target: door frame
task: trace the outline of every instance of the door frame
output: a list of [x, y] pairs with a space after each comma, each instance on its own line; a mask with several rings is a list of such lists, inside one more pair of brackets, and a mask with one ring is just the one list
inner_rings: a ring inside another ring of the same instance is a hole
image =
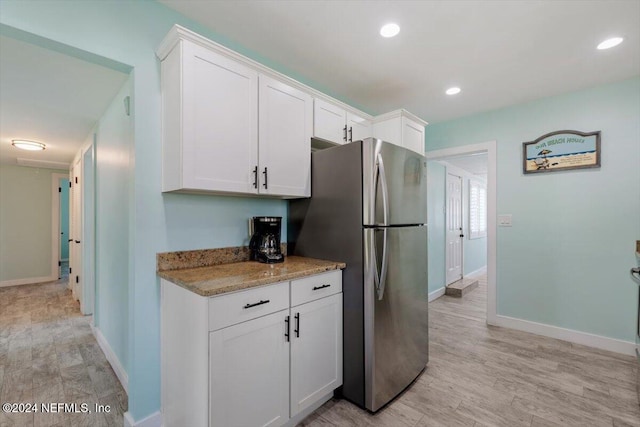
[[[449, 175], [456, 177], [460, 180], [460, 224], [461, 228], [457, 234], [464, 234], [464, 201], [465, 197], [464, 190], [464, 179], [463, 175], [449, 165], [445, 165], [445, 181], [446, 185], [445, 194], [445, 226], [447, 230], [445, 235], [446, 239], [445, 244], [445, 261], [446, 265], [449, 265], [448, 237], [447, 235], [448, 231], [448, 217], [449, 188], [448, 183]], [[446, 270], [445, 275], [445, 287], [464, 278], [464, 237], [460, 237], [460, 278], [450, 282]]]
[[446, 160], [447, 157], [480, 153], [487, 152], [487, 163], [488, 172], [487, 177], [487, 304], [486, 311], [487, 323], [491, 325], [496, 325], [497, 321], [497, 210], [497, 142], [494, 140], [486, 142], [436, 150], [426, 151], [425, 156], [430, 160]]
[[96, 148], [97, 134], [94, 130], [92, 134], [91, 143], [80, 151], [80, 161], [82, 165], [81, 185], [82, 203], [80, 208], [81, 212], [81, 226], [82, 244], [80, 254], [82, 261], [82, 297], [80, 300], [80, 307], [82, 315], [92, 315], [94, 312], [96, 291], [95, 288], [95, 264], [96, 240], [95, 235], [96, 229], [95, 206], [96, 196], [95, 192], [96, 176]]
[[60, 266], [59, 266], [61, 247], [60, 228], [60, 193], [58, 189], [60, 186], [60, 179], [68, 179], [70, 175], [62, 173], [51, 173], [52, 187], [52, 201], [51, 206], [52, 210], [51, 219], [52, 217], [51, 228], [52, 235], [51, 244], [51, 280], [58, 280], [60, 277]]

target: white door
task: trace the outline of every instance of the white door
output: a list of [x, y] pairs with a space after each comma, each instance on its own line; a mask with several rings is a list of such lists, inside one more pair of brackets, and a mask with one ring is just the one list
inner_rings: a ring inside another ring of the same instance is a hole
[[257, 174], [258, 86], [258, 73], [235, 61], [202, 47], [186, 43], [184, 45], [182, 116], [183, 136], [183, 187], [190, 189], [213, 190], [247, 193], [257, 193], [257, 185], [255, 179]]
[[277, 427], [288, 421], [289, 409], [289, 343], [285, 335], [289, 313], [288, 309], [210, 333], [210, 381], [209, 385], [210, 419], [209, 426], [239, 427], [256, 426]]
[[319, 99], [314, 99], [314, 137], [321, 138], [328, 141], [343, 144], [347, 142], [346, 111], [334, 105]]
[[69, 266], [70, 264], [69, 284], [74, 298], [79, 301], [82, 297], [82, 288], [81, 283], [82, 277], [81, 273], [82, 269], [82, 193], [82, 161], [81, 156], [71, 169], [70, 205], [69, 213], [70, 217], [69, 250], [70, 259]]
[[446, 183], [446, 196], [447, 200], [446, 207], [446, 267], [446, 285], [450, 284], [462, 278], [462, 180], [460, 176], [455, 175], [448, 173]]
[[291, 413], [292, 417], [315, 402], [321, 397], [342, 385], [342, 293], [291, 308]]
[[424, 155], [425, 149], [424, 126], [421, 125], [410, 120], [403, 116], [401, 121], [402, 125], [402, 143], [404, 147]]
[[93, 143], [82, 155], [82, 213], [82, 231], [81, 256], [83, 269], [82, 272], [82, 287], [81, 291], [83, 298], [80, 299], [80, 310], [83, 315], [93, 314], [94, 309], [95, 291], [95, 159], [95, 153], [96, 133], [93, 136]]
[[310, 187], [310, 145], [313, 123], [313, 104], [311, 96], [299, 90], [266, 76], [259, 75], [259, 180], [259, 193], [283, 196], [302, 197], [307, 197], [311, 196]]
[[372, 136], [373, 131], [373, 127], [372, 122], [351, 112], [347, 112], [346, 116], [347, 124], [348, 142], [358, 141]]

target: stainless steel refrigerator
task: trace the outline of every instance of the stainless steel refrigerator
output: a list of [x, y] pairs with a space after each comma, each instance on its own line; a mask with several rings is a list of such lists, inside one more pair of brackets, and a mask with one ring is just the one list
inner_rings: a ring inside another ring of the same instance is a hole
[[343, 299], [344, 363], [342, 396], [360, 406], [374, 412], [378, 410], [400, 393], [422, 372], [428, 361], [427, 215], [426, 159], [418, 153], [372, 138], [312, 153], [312, 198], [290, 201], [287, 245], [291, 254], [346, 262], [347, 266], [343, 273]]

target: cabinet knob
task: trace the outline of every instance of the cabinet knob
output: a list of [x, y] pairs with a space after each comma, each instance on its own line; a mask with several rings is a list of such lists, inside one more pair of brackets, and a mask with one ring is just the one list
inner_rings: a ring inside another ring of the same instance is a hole
[[290, 341], [290, 333], [289, 335], [290, 329], [290, 316], [286, 316], [285, 319], [285, 333], [284, 335], [286, 339], [286, 343]]
[[253, 170], [254, 178], [253, 184], [253, 187], [257, 189], [258, 183], [258, 167], [257, 164]]
[[263, 185], [265, 189], [268, 189], [268, 172], [267, 167], [265, 167], [263, 172], [264, 176], [264, 181]]
[[259, 302], [251, 304], [247, 304], [242, 308], [246, 309], [257, 306], [269, 303], [271, 301], [269, 300], [260, 300]]

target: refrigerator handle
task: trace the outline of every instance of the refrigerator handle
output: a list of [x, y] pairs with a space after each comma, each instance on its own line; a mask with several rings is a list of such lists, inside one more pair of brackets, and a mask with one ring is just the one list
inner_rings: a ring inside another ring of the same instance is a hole
[[383, 225], [388, 226], [389, 224], [389, 200], [387, 183], [386, 176], [383, 159], [380, 153], [377, 153], [376, 158], [376, 164], [378, 171], [375, 177], [379, 177], [379, 182], [381, 183], [383, 208]]
[[[383, 246], [382, 263], [380, 275], [378, 282], [378, 300], [382, 300], [384, 295], [388, 265], [388, 260], [387, 235], [388, 228], [382, 228], [383, 236]], [[377, 264], [376, 266], [376, 276], [377, 274]]]

